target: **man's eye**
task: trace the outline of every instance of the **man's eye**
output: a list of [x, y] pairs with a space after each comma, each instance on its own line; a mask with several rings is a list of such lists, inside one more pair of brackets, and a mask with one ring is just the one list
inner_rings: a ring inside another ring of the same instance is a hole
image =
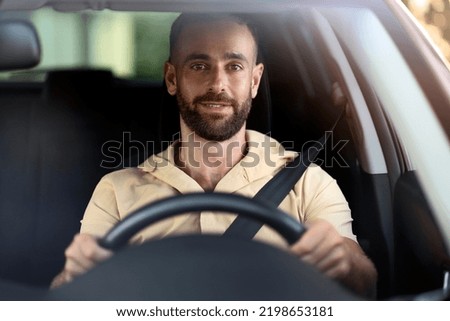
[[193, 64], [191, 67], [193, 70], [198, 71], [206, 70], [207, 68], [208, 67], [204, 64]]
[[237, 64], [233, 64], [229, 66], [230, 70], [237, 71], [243, 70], [243, 67], [241, 65]]

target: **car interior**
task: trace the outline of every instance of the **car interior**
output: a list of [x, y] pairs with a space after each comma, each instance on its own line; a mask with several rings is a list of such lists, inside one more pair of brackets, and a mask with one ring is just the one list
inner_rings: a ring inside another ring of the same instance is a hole
[[[332, 19], [327, 20], [327, 10], [320, 14], [311, 9], [300, 12], [259, 13], [246, 15], [258, 28], [260, 43], [260, 58], [265, 64], [264, 78], [247, 123], [249, 128], [271, 135], [289, 149], [303, 151], [330, 129], [345, 109], [345, 117], [339, 121], [316, 162], [337, 180], [349, 203], [354, 221], [353, 228], [360, 244], [376, 265], [378, 272], [377, 300], [421, 298], [436, 300], [449, 298], [449, 290], [443, 286], [450, 267], [449, 253], [415, 173], [408, 168], [393, 129], [386, 120], [377, 96], [338, 30], [331, 28]], [[94, 188], [102, 176], [114, 170], [139, 165], [149, 156], [162, 150], [176, 138], [179, 130], [178, 115], [175, 99], [167, 93], [163, 82], [127, 79], [114, 74], [111, 70], [84, 67], [45, 71], [45, 81], [0, 81], [0, 244], [0, 256], [5, 264], [0, 264], [0, 279], [18, 285], [17, 296], [10, 296], [5, 299], [27, 298], [25, 287], [47, 288], [53, 278], [63, 267], [65, 249], [79, 229], [82, 216]], [[29, 69], [39, 63], [41, 54], [38, 34], [30, 22], [0, 19], [0, 71]], [[382, 22], [390, 18], [384, 10], [374, 7], [373, 11]], [[357, 87], [353, 87], [343, 66], [349, 66]], [[408, 60], [421, 59], [416, 51], [410, 50]], [[363, 118], [358, 98], [363, 100], [367, 115]], [[372, 155], [378, 151], [382, 155], [383, 165]], [[392, 37], [407, 37], [395, 28]], [[375, 134], [375, 140], [366, 139], [371, 129]]]

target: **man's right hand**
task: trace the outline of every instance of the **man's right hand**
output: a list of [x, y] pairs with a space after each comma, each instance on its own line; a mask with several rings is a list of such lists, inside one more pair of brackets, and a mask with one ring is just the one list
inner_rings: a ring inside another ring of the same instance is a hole
[[99, 245], [96, 237], [86, 234], [77, 234], [65, 252], [66, 260], [64, 268], [62, 272], [56, 276], [51, 285], [51, 289], [72, 281], [77, 276], [86, 272], [99, 263], [112, 256], [113, 252], [105, 249], [100, 246]]

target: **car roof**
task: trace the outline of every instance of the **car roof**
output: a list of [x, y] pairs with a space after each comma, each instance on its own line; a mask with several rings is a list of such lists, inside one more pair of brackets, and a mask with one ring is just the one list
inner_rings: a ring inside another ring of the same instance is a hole
[[[272, 11], [275, 9], [285, 9], [291, 7], [297, 7], [303, 5], [316, 5], [321, 4], [314, 0], [299, 0], [295, 1], [289, 0], [248, 0], [244, 1], [240, 0], [193, 0], [189, 1], [183, 0], [88, 0], [83, 0], [0, 0], [0, 10], [31, 10], [46, 6], [52, 7], [57, 10], [64, 11], [74, 11], [87, 9], [100, 10], [104, 9], [119, 10], [155, 10], [168, 11], [172, 10], [177, 11], [203, 11], [214, 10], [248, 12], [263, 12]], [[380, 0], [376, 1], [372, 0], [342, 0], [338, 1], [334, 0], [334, 4], [338, 2], [357, 5], [368, 5], [383, 2], [395, 2], [388, 0]]]

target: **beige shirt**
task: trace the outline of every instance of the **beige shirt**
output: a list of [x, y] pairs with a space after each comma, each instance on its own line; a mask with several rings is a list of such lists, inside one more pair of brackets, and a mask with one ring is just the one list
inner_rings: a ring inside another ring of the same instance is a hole
[[[81, 232], [98, 236], [102, 236], [117, 223], [132, 212], [151, 202], [171, 196], [194, 192], [205, 192], [198, 183], [174, 164], [174, 144], [158, 155], [152, 156], [137, 168], [128, 168], [105, 175], [98, 184], [88, 205], [82, 223]], [[356, 238], [352, 231], [350, 208], [335, 180], [319, 167], [311, 164], [299, 181], [278, 207], [300, 222], [309, 222], [319, 219], [324, 219], [330, 222], [340, 234], [356, 241]], [[275, 140], [258, 132], [247, 130], [246, 135], [248, 150], [247, 155], [225, 175], [216, 186], [215, 191], [239, 194], [252, 197], [289, 161], [295, 157], [296, 153], [286, 150]], [[144, 229], [133, 238], [133, 243], [182, 234], [195, 233], [224, 233], [237, 215], [205, 211], [201, 213], [189, 213], [166, 219]], [[287, 245], [283, 238], [269, 227], [263, 226], [254, 238], [281, 246]]]

